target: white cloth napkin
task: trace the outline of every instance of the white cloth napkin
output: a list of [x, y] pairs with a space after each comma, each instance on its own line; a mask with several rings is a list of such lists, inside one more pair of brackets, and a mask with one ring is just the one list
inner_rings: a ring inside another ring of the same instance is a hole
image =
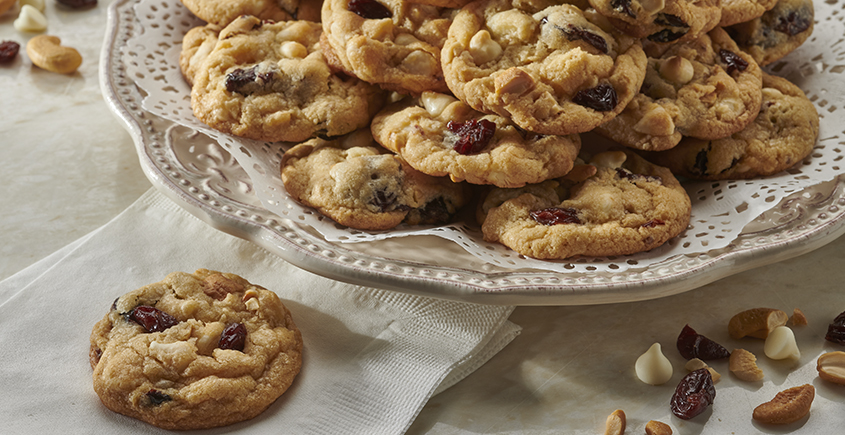
[[143, 285], [163, 279], [170, 272], [206, 268], [234, 273], [276, 292], [285, 301], [304, 337], [303, 369], [291, 388], [265, 412], [253, 420], [207, 433], [236, 431], [251, 434], [394, 434], [404, 432], [430, 397], [454, 384], [487, 361], [519, 333], [519, 327], [507, 321], [513, 307], [487, 306], [439, 300], [356, 286], [326, 279], [295, 267], [251, 243], [210, 228], [153, 189], [109, 223], [0, 284], [0, 365], [3, 374], [0, 413], [4, 434], [44, 433], [105, 434], [165, 433], [157, 428], [106, 410], [94, 392], [87, 354], [91, 327], [105, 314], [114, 298]]

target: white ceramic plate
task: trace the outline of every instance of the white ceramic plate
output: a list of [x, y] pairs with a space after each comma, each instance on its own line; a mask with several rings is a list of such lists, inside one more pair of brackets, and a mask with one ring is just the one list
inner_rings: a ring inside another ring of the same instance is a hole
[[[141, 104], [143, 95], [122, 62], [122, 53], [128, 41], [139, 28], [134, 7], [138, 0], [120, 0], [110, 5], [108, 30], [101, 58], [100, 79], [106, 101], [133, 137], [142, 167], [152, 184], [187, 210], [214, 227], [239, 237], [251, 240], [295, 265], [320, 275], [343, 281], [422, 295], [489, 304], [546, 305], [569, 305], [623, 302], [661, 297], [689, 290], [741, 271], [790, 258], [820, 247], [845, 233], [845, 176], [791, 195], [748, 225], [740, 236], [725, 248], [672, 257], [648, 266], [620, 271], [552, 271], [528, 269], [513, 270], [483, 262], [454, 243], [432, 236], [417, 236], [362, 243], [329, 243], [314, 230], [279, 217], [265, 209], [257, 198], [250, 178], [229, 153], [210, 138], [145, 111]], [[829, 110], [830, 114], [841, 116], [837, 110]]]

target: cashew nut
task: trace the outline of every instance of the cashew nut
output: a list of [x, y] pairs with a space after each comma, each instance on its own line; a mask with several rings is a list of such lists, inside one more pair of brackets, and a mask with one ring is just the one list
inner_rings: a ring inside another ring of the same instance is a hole
[[14, 5], [16, 0], [0, 0], [0, 15], [4, 14], [7, 11]]
[[788, 320], [788, 315], [784, 312], [780, 310], [769, 308], [755, 308], [738, 313], [731, 318], [728, 325], [729, 335], [734, 339], [738, 339], [747, 336], [764, 339], [767, 338], [768, 334], [776, 328], [785, 325]]
[[736, 349], [730, 354], [729, 365], [729, 370], [738, 378], [744, 381], [753, 382], [762, 380], [764, 377], [764, 372], [756, 365], [756, 356], [747, 350], [741, 349]]
[[838, 384], [845, 385], [845, 352], [840, 351], [826, 353], [820, 356], [817, 361], [817, 370], [821, 379]]
[[770, 401], [762, 404], [755, 408], [752, 415], [753, 419], [762, 423], [773, 424], [787, 424], [792, 423], [801, 419], [809, 413], [815, 394], [815, 389], [812, 385], [806, 384], [805, 385], [794, 387], [780, 392]]
[[82, 62], [82, 57], [76, 49], [70, 47], [60, 46], [61, 40], [57, 37], [49, 35], [40, 35], [33, 38], [27, 43], [26, 51], [32, 63], [48, 71], [64, 74], [68, 74], [77, 70]]
[[662, 422], [654, 420], [650, 420], [645, 427], [645, 431], [647, 435], [672, 435], [672, 430], [670, 426]]
[[626, 416], [623, 410], [617, 409], [607, 417], [606, 424], [605, 435], [620, 435], [624, 434], [626, 426]]

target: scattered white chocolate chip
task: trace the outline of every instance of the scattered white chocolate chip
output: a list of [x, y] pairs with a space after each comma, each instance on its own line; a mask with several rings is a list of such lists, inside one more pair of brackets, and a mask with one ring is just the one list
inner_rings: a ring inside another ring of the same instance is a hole
[[22, 32], [41, 32], [47, 29], [47, 20], [44, 14], [32, 5], [23, 5], [17, 18], [13, 24], [15, 29]]
[[817, 370], [821, 379], [838, 384], [845, 385], [845, 352], [840, 351], [826, 353], [820, 356], [817, 361]]
[[485, 30], [482, 30], [478, 32], [471, 38], [468, 51], [477, 65], [481, 65], [498, 58], [501, 54], [503, 50], [499, 44], [491, 38], [489, 32]]
[[637, 359], [635, 366], [637, 376], [642, 382], [652, 385], [661, 385], [670, 380], [673, 374], [673, 368], [670, 361], [664, 356], [661, 350], [661, 345], [655, 342], [648, 350]]
[[287, 41], [282, 43], [280, 47], [280, 51], [282, 55], [288, 58], [304, 58], [308, 55], [308, 51], [306, 47], [300, 43], [295, 41]]
[[429, 91], [424, 91], [421, 95], [420, 100], [426, 110], [431, 116], [436, 117], [440, 115], [446, 107], [456, 101], [457, 101], [454, 97], [445, 94]]
[[790, 358], [797, 359], [801, 356], [797, 345], [794, 334], [790, 328], [785, 326], [779, 326], [772, 331], [766, 339], [764, 346], [764, 352], [769, 359], [778, 360]]
[[680, 85], [686, 84], [693, 78], [694, 72], [693, 66], [691, 62], [685, 58], [680, 56], [672, 56], [661, 63], [659, 70], [660, 75], [670, 82]]
[[589, 163], [597, 167], [602, 167], [614, 169], [621, 167], [628, 157], [623, 151], [607, 151], [595, 155], [590, 159]]
[[46, 8], [46, 4], [45, 0], [19, 0], [19, 4], [22, 6], [26, 5], [30, 5], [37, 9], [41, 12], [44, 12]]

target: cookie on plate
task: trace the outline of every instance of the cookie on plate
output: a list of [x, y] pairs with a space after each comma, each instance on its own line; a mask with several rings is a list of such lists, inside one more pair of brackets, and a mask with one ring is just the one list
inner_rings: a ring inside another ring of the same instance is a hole
[[216, 130], [255, 140], [300, 142], [314, 136], [339, 136], [368, 125], [383, 102], [383, 92], [374, 86], [343, 74], [336, 74], [329, 66], [320, 48], [319, 40], [323, 29], [320, 24], [307, 21], [267, 22], [251, 16], [242, 16], [224, 28], [219, 35], [219, 41], [207, 56], [193, 76], [191, 103], [195, 117]]
[[673, 173], [691, 178], [711, 180], [744, 179], [772, 175], [793, 166], [811, 153], [819, 133], [819, 116], [814, 106], [800, 89], [786, 79], [764, 73], [761, 109], [755, 120], [744, 129], [726, 138], [710, 141], [691, 138], [685, 138], [673, 149], [661, 152], [643, 154], [648, 160], [671, 169]]
[[796, 49], [812, 34], [814, 23], [814, 9], [812, 0], [779, 0], [775, 6], [758, 18], [725, 28], [740, 48], [750, 54], [761, 67], [780, 59]]
[[447, 91], [440, 65], [440, 51], [451, 23], [452, 10], [403, 0], [324, 0], [322, 12], [322, 20], [324, 31], [324, 49], [329, 52], [334, 66], [367, 82], [377, 84], [387, 90], [418, 95], [427, 90], [443, 92]]
[[183, 38], [182, 48], [180, 52], [179, 65], [183, 76], [189, 85], [193, 86], [193, 80], [194, 76], [199, 70], [203, 62], [213, 50], [218, 41], [218, 36], [222, 28], [215, 24], [207, 24], [209, 25], [195, 27], [189, 30]]
[[248, 15], [255, 16], [263, 20], [284, 21], [293, 19], [319, 22], [320, 0], [181, 0], [184, 5], [196, 16], [210, 24], [214, 24], [224, 27], [242, 15]]
[[192, 274], [179, 272], [171, 273], [162, 281], [139, 288], [115, 300], [108, 314], [93, 327], [89, 355], [92, 368], [94, 389], [105, 406], [114, 411], [165, 429], [184, 430], [218, 427], [250, 419], [261, 413], [290, 387], [302, 364], [302, 338], [288, 311], [276, 294], [235, 275], [201, 269]]
[[591, 10], [583, 12], [575, 6], [544, 0], [513, 2], [509, 0], [479, 0], [464, 7], [456, 16], [441, 54], [444, 73], [448, 86], [455, 96], [476, 110], [508, 118], [525, 130], [547, 135], [564, 135], [588, 131], [616, 116], [637, 93], [645, 74], [646, 58], [639, 40], [619, 32], [600, 15]]
[[[486, 209], [482, 228], [485, 240], [499, 242], [525, 256], [541, 259], [564, 259], [576, 256], [612, 256], [638, 253], [655, 248], [681, 233], [689, 223], [691, 203], [684, 189], [668, 169], [653, 165], [628, 150], [604, 152], [595, 156], [590, 162], [594, 169], [590, 171], [577, 171], [585, 176], [580, 181], [568, 177], [498, 195], [493, 188], [494, 198], [482, 207]], [[496, 205], [495, 200], [504, 200]]]
[[393, 228], [402, 223], [413, 225], [424, 224], [438, 225], [447, 223], [451, 218], [469, 199], [468, 185], [456, 183], [444, 177], [433, 177], [417, 171], [397, 156], [380, 147], [374, 140], [367, 128], [344, 137], [332, 140], [314, 139], [295, 146], [283, 155], [281, 174], [286, 191], [296, 200], [308, 206], [316, 208], [320, 213], [345, 226], [365, 230], [385, 230]]
[[767, 11], [773, 8], [776, 4], [778, 0], [722, 0], [722, 12], [719, 27], [725, 27], [744, 22], [750, 21], [761, 16]]
[[612, 24], [629, 35], [646, 39], [653, 43], [663, 45], [693, 40], [708, 32], [718, 25], [722, 12], [719, 0], [590, 0], [590, 5], [600, 13], [608, 18]]
[[744, 128], [758, 115], [761, 98], [761, 70], [751, 56], [741, 51], [722, 28], [717, 28], [696, 40], [671, 46], [659, 57], [650, 57], [645, 80], [640, 92], [618, 117], [596, 128], [596, 132], [626, 146], [637, 149], [655, 151], [673, 148], [685, 136], [714, 139], [728, 136]]
[[564, 136], [540, 135], [523, 130], [504, 117], [479, 113], [450, 95], [424, 91], [420, 98], [407, 98], [385, 108], [374, 118], [371, 129], [376, 140], [384, 147], [396, 153], [417, 170], [433, 176], [448, 176], [454, 181], [466, 181], [473, 184], [489, 184], [501, 187], [518, 187], [559, 177], [570, 171], [580, 149], [580, 137], [576, 134]]

